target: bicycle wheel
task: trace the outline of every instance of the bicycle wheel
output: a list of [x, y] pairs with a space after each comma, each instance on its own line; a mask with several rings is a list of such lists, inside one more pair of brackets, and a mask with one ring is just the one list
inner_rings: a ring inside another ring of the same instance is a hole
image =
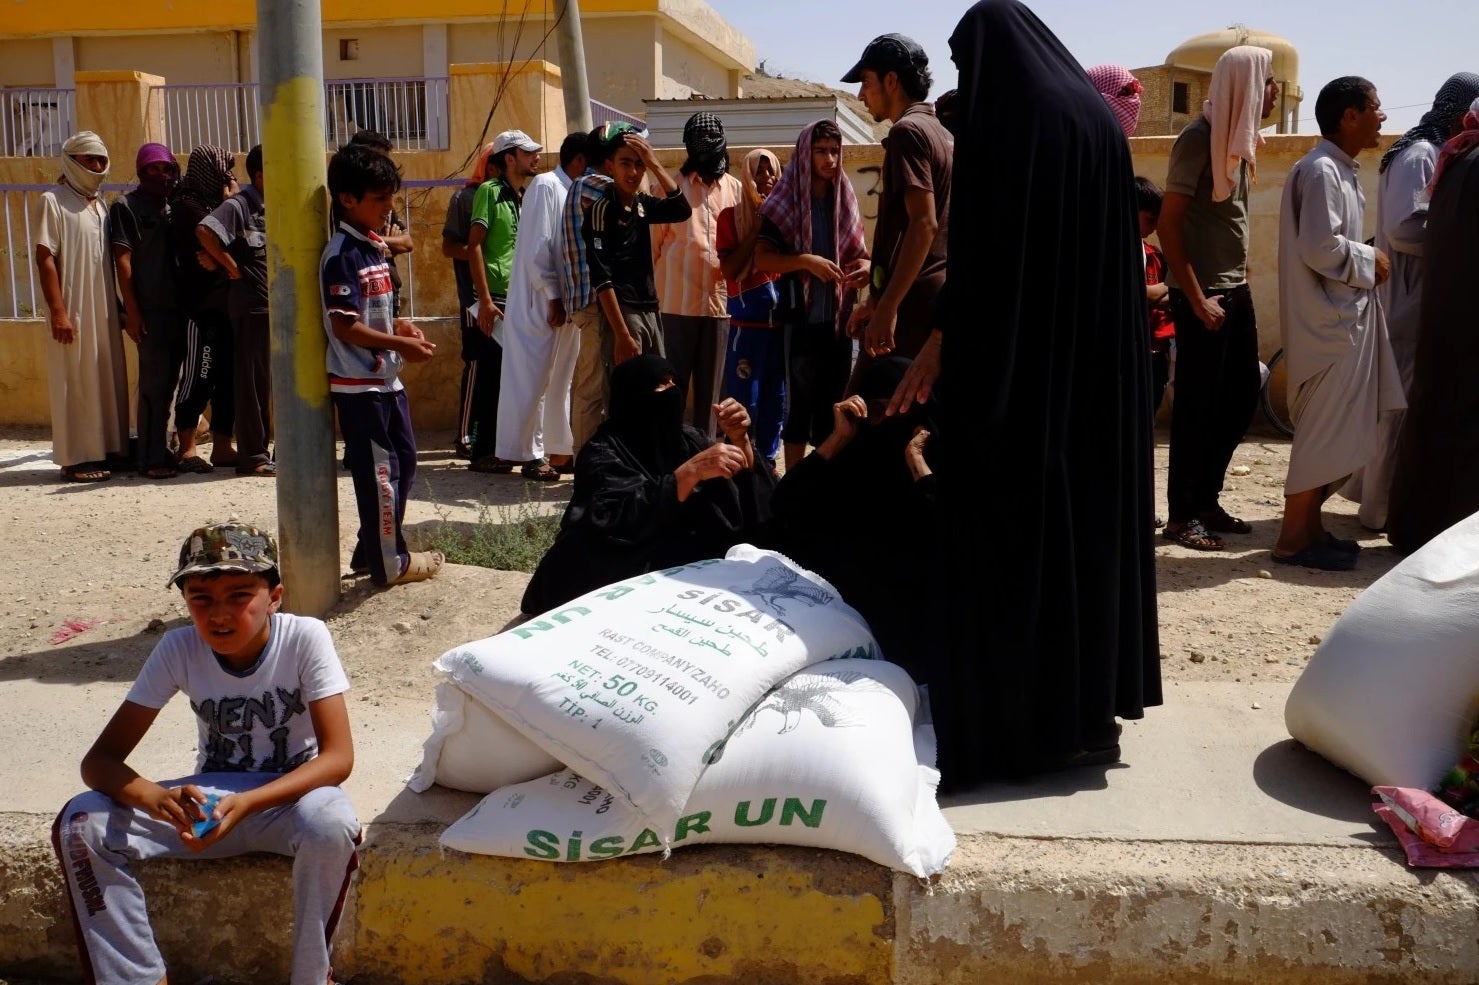
[[1284, 437], [1292, 437], [1294, 430], [1292, 422], [1275, 406], [1273, 397], [1276, 385], [1282, 385], [1285, 376], [1280, 372], [1283, 353], [1281, 348], [1271, 356], [1266, 365], [1268, 371], [1261, 388], [1260, 403], [1264, 417], [1273, 428]]

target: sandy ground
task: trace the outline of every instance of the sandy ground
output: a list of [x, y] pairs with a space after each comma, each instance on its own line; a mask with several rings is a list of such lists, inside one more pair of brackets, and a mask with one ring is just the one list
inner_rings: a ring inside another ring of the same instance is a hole
[[[0, 545], [0, 681], [28, 679], [57, 682], [130, 681], [163, 629], [186, 623], [181, 595], [165, 586], [184, 534], [203, 522], [237, 518], [273, 526], [276, 515], [276, 481], [222, 471], [157, 482], [122, 474], [97, 485], [60, 483], [47, 436], [41, 429], [0, 429], [0, 512], [9, 534]], [[1330, 625], [1358, 593], [1391, 567], [1397, 559], [1381, 538], [1359, 528], [1352, 504], [1336, 499], [1332, 527], [1337, 536], [1356, 537], [1367, 547], [1354, 571], [1334, 574], [1273, 565], [1268, 551], [1277, 533], [1288, 442], [1254, 435], [1239, 448], [1228, 483], [1223, 505], [1254, 524], [1253, 535], [1230, 538], [1227, 551], [1199, 553], [1156, 539], [1163, 676], [1167, 680], [1292, 681]], [[366, 579], [344, 581], [346, 594], [328, 619], [359, 701], [402, 702], [431, 708], [432, 660], [453, 645], [495, 634], [515, 617], [527, 575], [506, 572], [491, 581], [451, 565], [437, 580], [386, 591], [373, 590]], [[471, 524], [482, 506], [497, 512], [527, 500], [542, 510], [561, 510], [571, 483], [527, 483], [517, 476], [474, 475], [450, 457], [450, 434], [424, 434], [419, 477], [406, 523], [413, 536], [442, 523]], [[347, 566], [354, 524], [353, 493], [346, 473], [339, 473], [340, 565]], [[1166, 451], [1164, 432], [1157, 447], [1157, 500], [1164, 507]]]

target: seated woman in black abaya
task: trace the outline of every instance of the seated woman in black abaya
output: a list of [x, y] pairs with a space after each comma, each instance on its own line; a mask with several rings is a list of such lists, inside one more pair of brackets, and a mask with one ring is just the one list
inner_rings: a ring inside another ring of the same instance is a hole
[[767, 517], [775, 479], [762, 458], [756, 454], [749, 435], [750, 419], [742, 404], [728, 398], [714, 408], [723, 440], [714, 442], [683, 421], [685, 399], [670, 362], [649, 353], [622, 362], [612, 372], [608, 418], [580, 452], [575, 464], [574, 489], [557, 538], [533, 574], [520, 607], [527, 614], [542, 614], [594, 589], [637, 575], [723, 555], [735, 544], [746, 542]]
[[935, 619], [934, 558], [920, 555], [936, 545], [935, 474], [926, 459], [926, 448], [936, 429], [933, 400], [900, 415], [886, 416], [884, 410], [911, 362], [903, 357], [888, 357], [872, 364], [859, 381], [858, 393], [834, 405], [834, 428], [826, 440], [782, 477], [772, 502], [773, 519], [759, 545], [770, 547], [826, 579], [869, 623], [886, 659], [904, 666], [922, 684], [931, 676], [929, 663], [938, 649], [930, 641]]

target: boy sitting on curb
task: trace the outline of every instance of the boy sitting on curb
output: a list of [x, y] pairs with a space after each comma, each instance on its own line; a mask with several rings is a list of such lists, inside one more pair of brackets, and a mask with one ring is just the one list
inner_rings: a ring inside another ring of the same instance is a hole
[[[352, 805], [340, 785], [352, 771], [353, 747], [344, 693], [350, 685], [322, 621], [277, 612], [283, 595], [274, 540], [253, 526], [231, 523], [198, 528], [185, 540], [171, 584], [182, 589], [193, 624], [164, 634], [122, 704], [82, 761], [82, 779], [92, 790], [69, 801], [55, 820], [52, 841], [64, 872], [85, 980], [146, 985], [167, 980], [164, 963], [152, 935], [142, 890], [129, 866], [136, 860], [166, 857], [224, 858], [258, 851], [293, 856], [294, 905], [291, 985], [321, 985], [330, 980], [329, 944], [356, 859], [361, 830]], [[176, 691], [184, 692], [199, 721], [196, 775], [156, 783], [136, 773], [126, 761]]]

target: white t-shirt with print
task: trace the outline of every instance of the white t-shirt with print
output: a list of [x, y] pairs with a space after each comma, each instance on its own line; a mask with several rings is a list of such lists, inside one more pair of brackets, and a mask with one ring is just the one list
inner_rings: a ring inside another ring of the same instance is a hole
[[349, 684], [326, 625], [319, 619], [279, 613], [272, 615], [268, 643], [256, 663], [245, 671], [234, 671], [212, 651], [192, 625], [167, 632], [152, 652], [128, 694], [128, 701], [150, 708], [163, 708], [176, 692], [184, 692], [198, 720], [198, 772], [287, 772], [318, 754], [318, 744], [308, 708], [310, 703], [349, 690]]

